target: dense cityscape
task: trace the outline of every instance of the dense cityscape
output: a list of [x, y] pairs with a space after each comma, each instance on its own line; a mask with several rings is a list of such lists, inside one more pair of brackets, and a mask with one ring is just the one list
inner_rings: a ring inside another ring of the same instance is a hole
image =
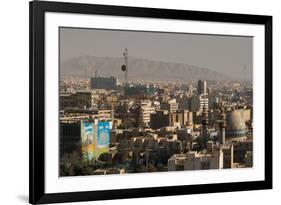
[[253, 95], [252, 83], [244, 81], [214, 80], [199, 79], [188, 82], [170, 82], [162, 80], [148, 81], [144, 79], [136, 81], [130, 79], [127, 74], [129, 69], [125, 57], [125, 63], [120, 69], [124, 74], [124, 79], [120, 80], [113, 76], [100, 76], [96, 71], [92, 77], [62, 76], [60, 82], [60, 176], [94, 175], [173, 171], [213, 169], [244, 168], [253, 166], [253, 135], [252, 131]]

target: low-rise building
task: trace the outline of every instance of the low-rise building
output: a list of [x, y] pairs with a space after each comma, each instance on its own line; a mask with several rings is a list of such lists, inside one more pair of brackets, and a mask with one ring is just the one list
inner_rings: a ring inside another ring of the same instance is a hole
[[214, 169], [233, 168], [233, 145], [227, 145], [219, 146], [215, 144], [211, 143], [208, 143], [208, 150], [204, 150], [199, 152], [193, 151], [191, 151], [185, 154], [174, 154], [168, 161], [168, 170], [170, 171], [187, 170], [195, 170]]

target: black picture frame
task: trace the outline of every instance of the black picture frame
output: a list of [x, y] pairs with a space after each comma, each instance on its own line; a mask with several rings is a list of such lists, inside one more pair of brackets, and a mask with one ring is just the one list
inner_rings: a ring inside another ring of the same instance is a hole
[[[29, 6], [30, 18], [30, 40], [29, 38], [30, 46], [30, 71], [29, 75], [30, 79], [30, 108], [29, 106], [30, 138], [29, 149], [30, 155], [29, 159], [30, 163], [29, 168], [29, 202], [32, 204], [38, 204], [64, 202], [86, 201], [146, 197], [192, 194], [252, 190], [268, 189], [272, 189], [272, 16], [207, 12], [195, 11], [177, 10], [113, 6], [86, 4], [38, 1], [32, 1]], [[45, 61], [44, 54], [44, 40], [45, 12], [54, 12], [119, 16], [144, 17], [168, 19], [194, 20], [214, 22], [240, 23], [247, 24], [259, 24], [265, 26], [265, 128], [265, 180], [261, 181], [209, 184], [143, 188], [100, 191], [74, 192], [68, 193], [45, 193], [45, 167], [44, 158], [45, 152], [44, 139], [45, 127], [44, 123], [45, 109], [45, 78], [44, 65]]]

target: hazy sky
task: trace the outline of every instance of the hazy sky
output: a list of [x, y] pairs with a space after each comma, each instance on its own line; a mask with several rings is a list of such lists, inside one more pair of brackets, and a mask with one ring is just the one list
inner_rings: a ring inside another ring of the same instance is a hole
[[84, 56], [82, 55], [117, 57], [121, 57], [125, 47], [128, 48], [129, 56], [154, 60], [158, 60], [166, 62], [172, 62], [188, 64], [207, 68], [237, 79], [252, 79], [253, 61], [253, 37], [228, 36], [210, 35], [186, 34], [150, 32], [106, 30], [61, 28], [60, 32], [61, 60], [63, 61], [73, 57]]

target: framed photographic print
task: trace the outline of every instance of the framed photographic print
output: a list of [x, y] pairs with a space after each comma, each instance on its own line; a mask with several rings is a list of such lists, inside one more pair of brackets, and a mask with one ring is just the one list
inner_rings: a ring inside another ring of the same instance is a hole
[[264, 189], [272, 188], [272, 16], [191, 11], [68, 3], [32, 1], [30, 5], [30, 203], [34, 204], [130, 198]]

